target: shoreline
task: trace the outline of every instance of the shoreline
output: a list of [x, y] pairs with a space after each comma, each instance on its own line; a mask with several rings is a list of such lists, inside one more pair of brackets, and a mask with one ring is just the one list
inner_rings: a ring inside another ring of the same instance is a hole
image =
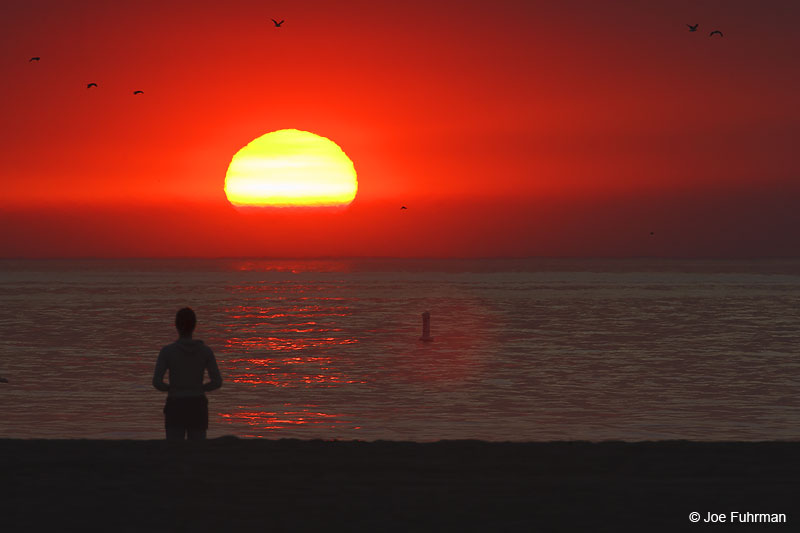
[[[223, 437], [200, 442], [169, 443], [165, 441], [0, 439], [0, 467], [8, 494], [0, 505], [4, 523], [13, 531], [95, 530], [136, 531], [315, 531], [332, 528], [353, 531], [681, 531], [710, 526], [690, 523], [689, 513], [785, 513], [788, 522], [768, 526], [782, 531], [800, 518], [793, 511], [800, 488], [800, 441], [721, 442], [670, 441], [536, 442], [443, 441], [428, 443], [381, 441], [264, 440]], [[740, 530], [753, 524], [726, 523], [724, 527]]]

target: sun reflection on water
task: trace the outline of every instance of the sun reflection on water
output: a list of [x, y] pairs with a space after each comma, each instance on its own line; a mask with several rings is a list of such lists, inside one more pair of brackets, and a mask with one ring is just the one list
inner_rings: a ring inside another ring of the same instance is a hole
[[231, 265], [231, 269], [243, 272], [277, 272], [297, 274], [308, 272], [318, 273], [323, 272], [336, 272], [340, 273], [353, 271], [355, 266], [352, 261], [342, 260], [273, 260], [240, 260], [234, 261]]
[[[274, 433], [285, 435], [306, 428], [354, 430], [358, 428], [334, 407], [304, 403], [303, 397], [313, 393], [311, 389], [321, 390], [357, 386], [367, 383], [362, 375], [356, 375], [357, 368], [349, 365], [341, 350], [361, 342], [349, 325], [348, 318], [354, 315], [350, 305], [353, 301], [329, 293], [338, 286], [335, 282], [325, 286], [301, 281], [295, 283], [262, 281], [227, 287], [227, 292], [233, 296], [232, 304], [223, 309], [224, 336], [222, 342], [227, 381], [247, 392], [253, 398], [246, 404], [229, 408], [217, 416], [226, 424], [255, 437]], [[265, 400], [274, 389], [281, 389], [282, 409]]]
[[297, 405], [286, 403], [283, 410], [272, 411], [253, 409], [243, 406], [237, 406], [237, 411], [230, 413], [223, 413], [219, 415], [222, 423], [229, 425], [239, 425], [244, 424], [257, 433], [242, 435], [246, 437], [263, 437], [262, 431], [275, 431], [296, 429], [304, 427], [313, 427], [323, 429], [342, 429], [359, 430], [361, 426], [356, 426], [342, 414], [328, 413], [321, 411], [318, 405]]
[[335, 368], [333, 358], [316, 356], [277, 357], [232, 359], [227, 361], [229, 368], [235, 369], [235, 374], [229, 380], [235, 383], [248, 384], [252, 385], [263, 384], [279, 387], [294, 387], [311, 384], [323, 386], [335, 386], [341, 384], [367, 383], [365, 380], [347, 376], [345, 373]]

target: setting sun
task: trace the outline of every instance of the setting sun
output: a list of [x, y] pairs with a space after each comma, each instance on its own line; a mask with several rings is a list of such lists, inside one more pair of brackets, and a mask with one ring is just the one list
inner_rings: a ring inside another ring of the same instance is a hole
[[321, 207], [346, 206], [356, 197], [357, 181], [354, 164], [339, 146], [329, 139], [310, 132], [293, 129], [285, 129], [265, 134], [252, 141], [234, 155], [226, 173], [225, 192], [229, 201], [236, 207]]

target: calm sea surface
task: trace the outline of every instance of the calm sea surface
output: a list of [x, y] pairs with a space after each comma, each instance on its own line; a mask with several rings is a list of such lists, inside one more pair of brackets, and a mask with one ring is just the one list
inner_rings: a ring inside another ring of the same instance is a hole
[[[163, 395], [150, 384], [159, 347], [174, 341], [174, 312], [187, 304], [197, 311], [199, 322], [195, 336], [214, 349], [226, 383], [210, 395], [210, 437], [232, 434], [240, 437], [429, 440], [474, 438], [491, 440], [616, 439], [763, 440], [800, 438], [800, 261], [516, 260], [346, 260], [312, 261], [231, 260], [0, 261], [0, 374], [10, 381], [0, 385], [0, 438], [163, 438]], [[420, 342], [422, 311], [430, 311], [434, 342]]]

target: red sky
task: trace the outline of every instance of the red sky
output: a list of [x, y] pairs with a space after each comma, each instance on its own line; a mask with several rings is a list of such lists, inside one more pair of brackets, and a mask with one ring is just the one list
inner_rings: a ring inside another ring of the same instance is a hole
[[[793, 1], [474, 1], [338, 2], [5, 0], [0, 6], [0, 115], [0, 257], [149, 256], [662, 256], [747, 257], [800, 255], [800, 158], [796, 155], [800, 129], [800, 74], [795, 52], [800, 49], [800, 3]], [[259, 135], [284, 127], [311, 131], [335, 140], [355, 162], [360, 187], [356, 201], [342, 213], [284, 212], [244, 216], [228, 206], [222, 189], [227, 165], [237, 150]], [[689, 32], [686, 23], [699, 23], [698, 32]], [[270, 18], [287, 20], [277, 29]], [[725, 37], [708, 37], [717, 28]]]

